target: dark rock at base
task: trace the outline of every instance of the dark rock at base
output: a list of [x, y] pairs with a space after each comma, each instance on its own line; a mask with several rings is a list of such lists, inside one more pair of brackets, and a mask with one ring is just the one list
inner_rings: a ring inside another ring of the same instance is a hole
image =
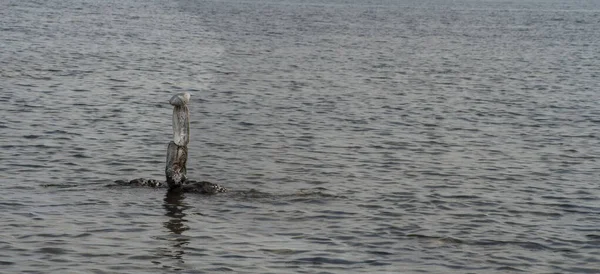
[[[170, 189], [170, 191], [179, 191], [185, 193], [191, 193], [206, 194], [210, 195], [218, 193], [226, 192], [227, 189], [217, 184], [206, 181], [200, 181], [186, 180], [184, 184], [178, 187]], [[130, 181], [122, 180], [117, 180], [114, 182], [118, 185], [129, 186], [145, 186], [155, 188], [166, 188], [168, 187], [166, 182], [164, 182], [152, 179], [138, 178]]]
[[115, 181], [115, 183], [119, 185], [136, 186], [147, 186], [155, 188], [163, 188], [167, 186], [164, 182], [152, 179], [138, 178], [139, 179], [134, 179], [130, 181], [120, 180]]
[[217, 184], [206, 181], [194, 181], [190, 180], [185, 183], [185, 184], [181, 186], [179, 190], [185, 193], [191, 193], [208, 194], [210, 195], [218, 193], [226, 192], [227, 190], [223, 187]]

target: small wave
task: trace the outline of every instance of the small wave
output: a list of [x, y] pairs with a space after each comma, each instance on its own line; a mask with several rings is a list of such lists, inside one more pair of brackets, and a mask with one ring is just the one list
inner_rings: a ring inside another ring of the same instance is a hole
[[542, 250], [565, 251], [570, 251], [569, 249], [561, 248], [554, 248], [537, 242], [531, 241], [509, 241], [488, 239], [482, 240], [470, 240], [460, 239], [452, 237], [442, 236], [436, 236], [417, 234], [409, 234], [405, 237], [412, 238], [417, 238], [430, 240], [434, 240], [444, 244], [457, 244], [461, 245], [484, 246], [517, 246], [529, 250]]
[[237, 196], [247, 198], [257, 199], [266, 198], [300, 198], [298, 199], [307, 198], [312, 198], [316, 197], [325, 198], [342, 198], [343, 196], [327, 193], [325, 188], [318, 187], [311, 189], [299, 189], [298, 191], [291, 193], [271, 193], [262, 191], [255, 189], [243, 190], [231, 191], [230, 195]]
[[309, 257], [297, 259], [289, 263], [309, 263], [318, 265], [323, 264], [327, 264], [346, 265], [350, 265], [362, 263], [362, 261], [353, 261], [337, 258], [333, 258], [317, 256], [318, 257]]
[[71, 188], [78, 187], [81, 185], [75, 184], [55, 184], [49, 183], [51, 184], [41, 184], [42, 187], [51, 188]]
[[258, 249], [263, 252], [275, 254], [280, 255], [291, 255], [300, 254], [308, 252], [307, 250], [299, 250], [282, 248], [278, 249], [270, 249], [265, 248], [261, 249]]

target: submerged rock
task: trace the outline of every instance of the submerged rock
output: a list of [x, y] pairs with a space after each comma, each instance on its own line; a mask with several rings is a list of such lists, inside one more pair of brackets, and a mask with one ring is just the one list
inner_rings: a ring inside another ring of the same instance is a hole
[[119, 185], [138, 186], [147, 186], [157, 188], [161, 188], [166, 187], [166, 183], [161, 181], [152, 179], [138, 178], [139, 179], [134, 179], [129, 181], [123, 180], [118, 180], [114, 182]]
[[185, 193], [191, 193], [208, 194], [210, 195], [218, 193], [226, 192], [228, 190], [227, 189], [217, 184], [206, 181], [187, 181], [186, 183], [181, 186], [181, 190]]
[[[187, 180], [181, 185], [177, 187], [168, 189], [171, 191], [179, 191], [185, 193], [191, 193], [206, 194], [211, 195], [219, 193], [227, 192], [227, 189], [217, 184], [206, 181], [199, 181]], [[168, 188], [167, 183], [162, 181], [151, 179], [139, 178], [128, 181], [124, 180], [117, 180], [114, 182], [118, 185], [129, 186], [140, 186], [156, 188]]]

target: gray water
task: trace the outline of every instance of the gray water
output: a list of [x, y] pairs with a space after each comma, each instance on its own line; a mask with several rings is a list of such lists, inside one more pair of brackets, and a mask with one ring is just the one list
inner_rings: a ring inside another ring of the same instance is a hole
[[[1, 0], [0, 5], [0, 273], [590, 273], [600, 273], [600, 1], [527, 0], [523, 1], [466, 0], [450, 1], [318, 0], [119, 0]], [[114, 187], [113, 180], [141, 178], [163, 179], [166, 147], [172, 137], [170, 96], [179, 92], [191, 92], [191, 142], [189, 146], [188, 175], [193, 180], [207, 180], [224, 185], [230, 192], [213, 196], [169, 194], [163, 189]]]

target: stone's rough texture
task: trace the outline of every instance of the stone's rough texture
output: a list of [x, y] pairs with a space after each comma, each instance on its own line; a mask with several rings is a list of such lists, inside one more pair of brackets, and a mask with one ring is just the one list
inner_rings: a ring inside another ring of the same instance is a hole
[[162, 188], [166, 186], [167, 185], [163, 182], [156, 180], [152, 179], [138, 178], [139, 179], [134, 179], [130, 181], [120, 180], [115, 181], [115, 183], [119, 185], [130, 186], [147, 186], [155, 188]]
[[193, 181], [191, 180], [185, 183], [182, 187], [183, 191], [189, 193], [212, 194], [220, 193], [228, 191], [225, 188], [217, 184], [212, 183], [207, 181]]
[[174, 106], [183, 106], [188, 104], [191, 96], [190, 94], [186, 92], [187, 93], [180, 93], [173, 96], [169, 101], [170, 104]]
[[170, 142], [168, 146], [167, 153], [165, 173], [167, 179], [167, 183], [170, 188], [175, 188], [181, 186], [187, 179], [187, 171], [186, 167], [187, 157], [187, 146], [177, 146], [174, 142]]
[[190, 100], [191, 95], [188, 93], [180, 93], [173, 96], [169, 101], [170, 104], [174, 106], [173, 113], [173, 140], [176, 145], [183, 146], [187, 146], [189, 142], [189, 116], [190, 118], [189, 109], [187, 106]]
[[[227, 192], [227, 189], [217, 184], [205, 181], [197, 181], [189, 180], [174, 188], [169, 187], [169, 191], [174, 191], [186, 193], [191, 193], [211, 195], [219, 193]], [[125, 186], [143, 186], [155, 188], [166, 188], [168, 187], [166, 183], [158, 180], [142, 178], [139, 178], [128, 181], [124, 180], [116, 180], [115, 183], [116, 185]]]
[[173, 141], [170, 142], [168, 146], [165, 172], [168, 186], [172, 189], [177, 188], [184, 184], [187, 180], [186, 172], [187, 173], [186, 165], [187, 159], [187, 146], [189, 142], [189, 109], [187, 106], [190, 100], [190, 93], [181, 93], [173, 96], [169, 101], [170, 104], [174, 106], [173, 115]]
[[225, 188], [216, 184], [204, 181], [188, 181], [187, 176], [187, 170], [186, 166], [188, 154], [187, 146], [189, 142], [189, 109], [187, 105], [190, 99], [190, 93], [181, 93], [174, 96], [170, 99], [169, 103], [174, 106], [173, 115], [173, 140], [169, 144], [167, 150], [165, 173], [166, 177], [166, 183], [156, 180], [140, 178], [129, 181], [119, 180], [115, 181], [118, 185], [135, 186], [148, 186], [157, 188], [168, 186], [170, 191], [180, 191], [186, 193], [213, 194], [223, 192], [227, 192]]
[[189, 127], [190, 122], [189, 119], [190, 114], [189, 113], [189, 109], [186, 104], [182, 106], [175, 106], [173, 110], [173, 141], [176, 145], [181, 146], [187, 146], [189, 142], [189, 137], [190, 139], [189, 132], [190, 132]]

